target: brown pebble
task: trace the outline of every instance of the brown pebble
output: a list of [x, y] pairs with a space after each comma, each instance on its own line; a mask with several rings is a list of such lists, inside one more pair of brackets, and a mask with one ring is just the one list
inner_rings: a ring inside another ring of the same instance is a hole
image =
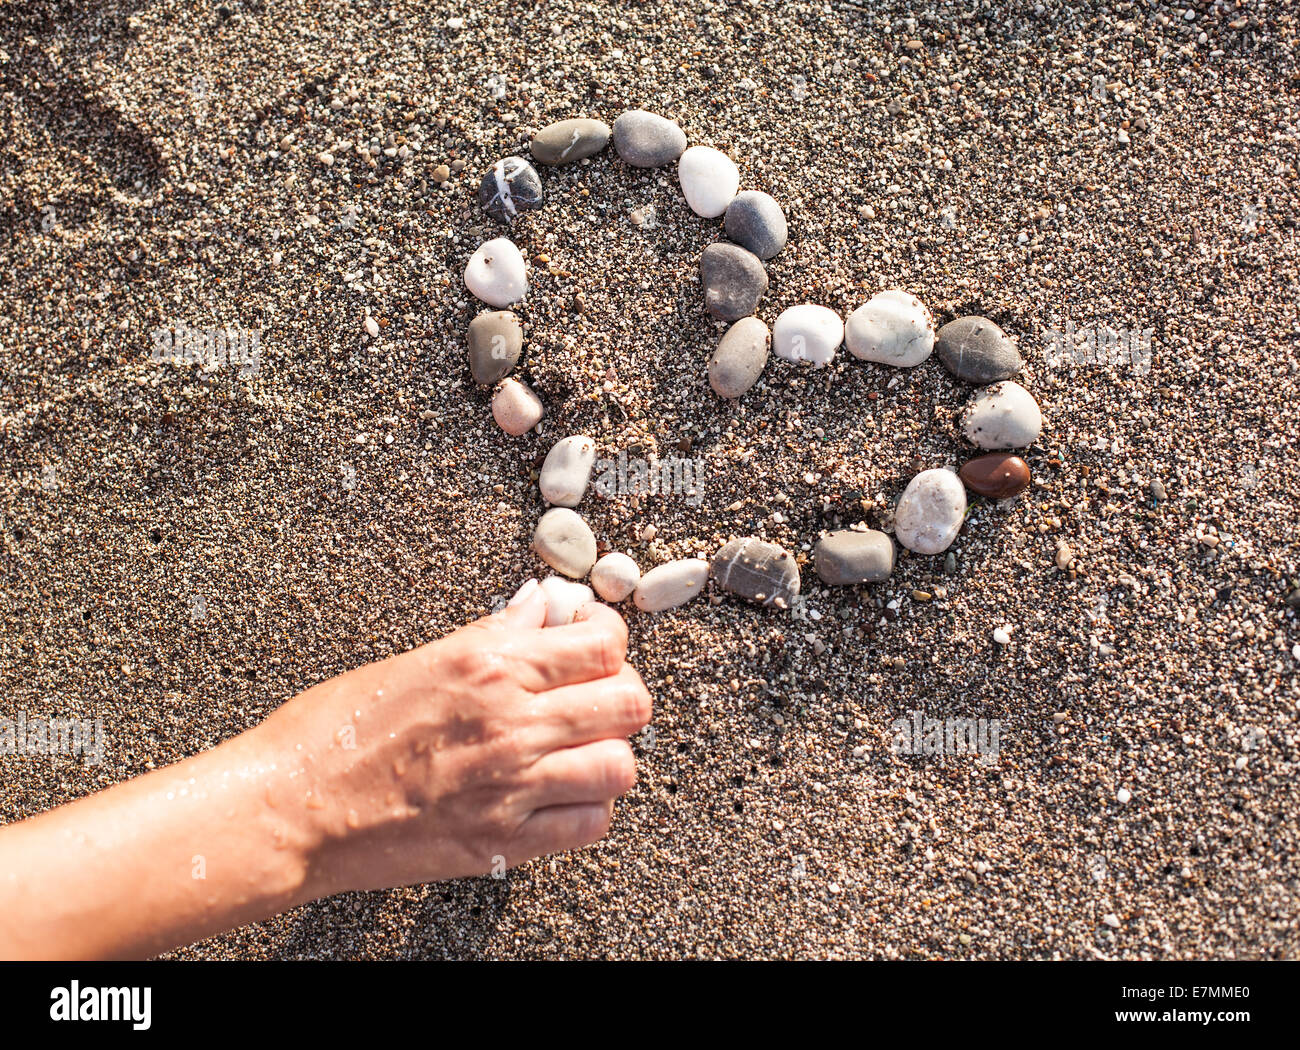
[[1007, 453], [998, 452], [976, 457], [966, 462], [959, 471], [959, 476], [968, 489], [977, 494], [993, 499], [1004, 499], [1017, 495], [1029, 487], [1031, 479], [1030, 469], [1024, 460], [1017, 456]]
[[447, 181], [450, 177], [451, 172], [448, 166], [444, 164], [440, 164], [433, 170], [432, 177], [436, 183], [441, 184]]

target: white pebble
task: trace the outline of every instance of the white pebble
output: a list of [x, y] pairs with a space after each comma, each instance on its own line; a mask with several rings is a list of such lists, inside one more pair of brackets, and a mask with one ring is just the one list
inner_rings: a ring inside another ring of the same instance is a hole
[[1042, 417], [1038, 404], [1028, 390], [1014, 381], [1004, 381], [995, 384], [977, 394], [968, 402], [961, 420], [962, 431], [967, 440], [978, 447], [990, 450], [1023, 448], [1037, 440], [1042, 430]]
[[561, 577], [552, 575], [541, 581], [540, 586], [547, 600], [546, 628], [572, 623], [575, 614], [581, 606], [594, 600], [593, 590], [587, 585], [567, 580]]
[[848, 349], [856, 358], [898, 367], [914, 367], [929, 357], [934, 347], [936, 331], [933, 319], [927, 308], [914, 296], [900, 290], [889, 290], [877, 294], [850, 315], [845, 326], [845, 341]]
[[380, 330], [376, 319], [371, 316], [367, 315], [364, 320], [364, 325], [366, 333], [372, 338], [377, 338]]
[[469, 291], [482, 301], [496, 307], [506, 307], [522, 299], [528, 288], [525, 261], [519, 250], [509, 239], [502, 237], [484, 243], [473, 254], [466, 265], [464, 281]]
[[1130, 791], [1126, 788], [1121, 787], [1117, 792], [1116, 797], [1117, 800], [1121, 805], [1126, 804], [1131, 800], [1132, 796]]
[[632, 558], [622, 553], [614, 552], [605, 555], [597, 561], [591, 572], [591, 583], [596, 593], [605, 600], [614, 603], [622, 602], [634, 591], [641, 578], [638, 566]]
[[895, 536], [902, 545], [920, 554], [937, 554], [947, 549], [955, 539], [964, 519], [967, 505], [964, 485], [955, 473], [949, 470], [937, 468], [920, 472], [914, 477], [900, 497], [895, 510]]
[[739, 189], [740, 177], [736, 164], [721, 151], [707, 146], [691, 146], [680, 156], [678, 163], [678, 174], [683, 194], [688, 204], [697, 215], [707, 218], [722, 216]]
[[587, 489], [595, 460], [595, 442], [589, 437], [578, 435], [564, 438], [553, 446], [546, 457], [539, 474], [539, 489], [544, 499], [552, 505], [574, 507], [580, 503]]
[[634, 592], [634, 602], [637, 608], [646, 612], [659, 612], [684, 604], [698, 595], [706, 584], [709, 573], [709, 562], [702, 559], [683, 559], [658, 566], [645, 574], [641, 579]]
[[844, 338], [844, 324], [838, 314], [826, 307], [813, 304], [801, 304], [786, 309], [777, 319], [772, 328], [772, 349], [777, 356], [788, 361], [809, 361], [816, 367], [823, 367], [831, 361]]
[[999, 627], [993, 631], [993, 640], [999, 645], [1005, 646], [1010, 643], [1011, 639], [1009, 630], [1005, 627]]

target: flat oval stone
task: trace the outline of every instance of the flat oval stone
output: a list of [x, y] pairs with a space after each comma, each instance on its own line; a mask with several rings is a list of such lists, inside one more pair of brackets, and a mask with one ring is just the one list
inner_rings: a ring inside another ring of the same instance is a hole
[[973, 444], [983, 449], [998, 450], [1026, 447], [1036, 441], [1042, 430], [1042, 417], [1038, 404], [1029, 391], [1019, 384], [1011, 381], [1005, 381], [989, 387], [970, 399], [961, 418], [962, 434]]
[[627, 598], [635, 589], [642, 577], [635, 561], [626, 554], [612, 552], [600, 558], [591, 571], [591, 583], [597, 594], [606, 601], [617, 603]]
[[679, 606], [691, 600], [703, 590], [709, 576], [709, 563], [701, 559], [682, 559], [658, 566], [642, 576], [633, 594], [634, 603], [638, 609], [649, 613], [659, 612]]
[[543, 514], [536, 527], [533, 539], [533, 549], [543, 561], [556, 571], [578, 580], [588, 573], [596, 561], [596, 541], [591, 529], [577, 513], [565, 507], [554, 507]]
[[778, 545], [753, 537], [731, 540], [716, 553], [711, 561], [710, 570], [722, 590], [761, 605], [771, 605], [785, 610], [800, 590], [800, 575], [794, 555]]
[[509, 239], [502, 237], [485, 242], [473, 253], [467, 263], [464, 278], [467, 289], [480, 300], [494, 307], [507, 307], [523, 298], [528, 288], [525, 261], [519, 250]]
[[874, 530], [841, 530], [830, 533], [817, 542], [814, 548], [814, 565], [819, 577], [826, 583], [832, 585], [844, 585], [877, 582], [887, 579], [892, 572], [894, 561], [894, 545], [888, 534]]
[[904, 490], [895, 508], [895, 536], [904, 547], [921, 554], [937, 554], [947, 549], [955, 539], [963, 522], [967, 504], [964, 487], [956, 474], [946, 469], [929, 469], [917, 474]]
[[784, 215], [778, 203], [768, 194], [757, 191], [745, 191], [736, 195], [725, 211], [724, 229], [728, 238], [755, 254], [761, 259], [769, 259], [779, 253], [785, 245], [788, 237], [788, 226]]
[[1024, 363], [1018, 348], [995, 323], [985, 318], [976, 316], [966, 316], [945, 324], [937, 333], [935, 348], [942, 363], [957, 378], [973, 384], [986, 384], [1009, 378], [1020, 371]]
[[692, 146], [682, 153], [678, 162], [678, 175], [683, 194], [688, 204], [697, 215], [707, 218], [714, 218], [723, 215], [739, 189], [740, 175], [737, 166], [725, 153], [709, 146]]
[[596, 599], [590, 586], [568, 580], [558, 576], [550, 576], [541, 581], [540, 586], [547, 600], [547, 610], [544, 626], [551, 627], [564, 625], [572, 622], [575, 614], [583, 605]]
[[471, 321], [467, 333], [469, 366], [475, 382], [484, 385], [494, 384], [506, 376], [518, 361], [522, 348], [522, 328], [519, 318], [511, 311], [482, 311]]
[[808, 361], [816, 367], [822, 367], [831, 361], [844, 336], [844, 325], [838, 314], [828, 308], [812, 304], [801, 304], [784, 310], [774, 323], [772, 333], [773, 352], [780, 358], [790, 361]]
[[1025, 491], [1031, 483], [1030, 467], [1023, 459], [1010, 453], [995, 452], [973, 458], [965, 463], [959, 471], [959, 476], [968, 489], [977, 494], [992, 499], [1007, 499]]
[[768, 286], [769, 279], [763, 262], [754, 254], [736, 244], [716, 242], [705, 248], [700, 257], [700, 270], [707, 311], [716, 318], [731, 321], [752, 315]]
[[578, 505], [586, 492], [595, 461], [595, 442], [590, 437], [578, 435], [564, 438], [555, 444], [546, 456], [539, 474], [539, 488], [542, 496], [548, 503], [559, 506], [572, 507]]
[[642, 110], [632, 110], [624, 113], [615, 120], [612, 133], [615, 149], [622, 160], [634, 167], [653, 168], [672, 162], [682, 155], [687, 145], [685, 133], [676, 123], [661, 116]]
[[490, 215], [500, 221], [509, 222], [524, 212], [540, 209], [545, 201], [544, 189], [536, 169], [523, 158], [512, 156], [500, 160], [482, 178], [478, 192], [479, 205]]
[[931, 355], [935, 341], [935, 325], [930, 312], [916, 297], [902, 291], [888, 290], [877, 294], [850, 315], [845, 326], [845, 340], [847, 348], [856, 358], [898, 367], [915, 367]]
[[508, 378], [499, 385], [493, 396], [491, 407], [495, 421], [510, 436], [520, 436], [532, 429], [542, 418], [544, 410], [541, 400], [528, 386], [513, 378]]
[[575, 162], [594, 155], [604, 148], [610, 138], [611, 130], [603, 121], [587, 118], [573, 118], [550, 124], [535, 135], [529, 148], [535, 160], [546, 165], [557, 165]]
[[771, 334], [766, 325], [756, 317], [745, 317], [729, 327], [722, 337], [707, 365], [710, 384], [715, 393], [724, 398], [738, 398], [748, 391], [757, 381], [768, 359]]

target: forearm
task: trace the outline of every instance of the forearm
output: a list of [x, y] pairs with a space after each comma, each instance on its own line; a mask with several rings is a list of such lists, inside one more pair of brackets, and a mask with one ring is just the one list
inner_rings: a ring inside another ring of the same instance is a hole
[[311, 879], [312, 831], [282, 763], [254, 730], [203, 754], [26, 821], [0, 829], [0, 958], [65, 958], [143, 957], [280, 912], [319, 894]]

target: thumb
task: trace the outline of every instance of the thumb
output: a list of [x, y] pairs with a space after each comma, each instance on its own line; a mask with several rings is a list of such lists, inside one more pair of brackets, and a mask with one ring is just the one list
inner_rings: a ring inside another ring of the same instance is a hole
[[548, 604], [545, 593], [535, 578], [527, 581], [508, 602], [505, 609], [490, 618], [495, 626], [517, 629], [541, 628], [545, 622]]

